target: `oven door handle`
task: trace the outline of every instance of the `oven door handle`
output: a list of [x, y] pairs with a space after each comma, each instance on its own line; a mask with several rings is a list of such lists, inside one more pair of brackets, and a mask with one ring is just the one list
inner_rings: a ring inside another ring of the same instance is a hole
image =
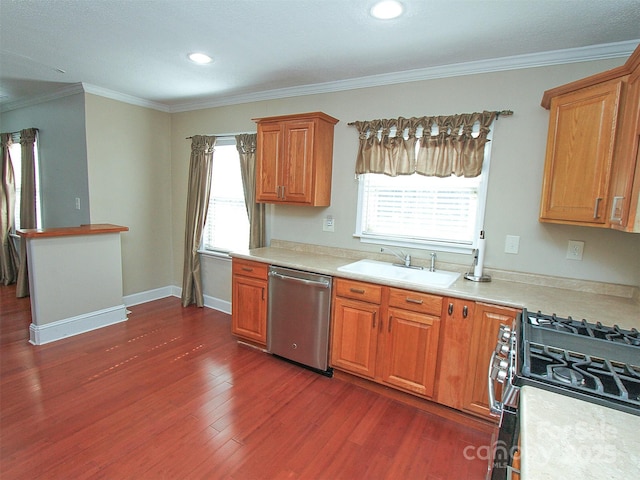
[[497, 355], [495, 351], [494, 351], [491, 356], [488, 369], [488, 399], [490, 414], [497, 416], [501, 415], [503, 408], [502, 403], [497, 401], [495, 397], [495, 388], [494, 384], [495, 380], [493, 377], [493, 366]]

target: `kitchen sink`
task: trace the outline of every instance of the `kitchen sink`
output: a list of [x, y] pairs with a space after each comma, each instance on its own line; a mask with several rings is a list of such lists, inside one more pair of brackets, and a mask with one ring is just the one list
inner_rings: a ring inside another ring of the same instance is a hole
[[353, 263], [338, 267], [339, 271], [386, 279], [412, 283], [424, 286], [430, 286], [442, 288], [448, 288], [460, 277], [460, 273], [441, 270], [430, 271], [426, 268], [422, 269], [413, 268], [395, 265], [390, 263], [372, 260], [361, 260]]

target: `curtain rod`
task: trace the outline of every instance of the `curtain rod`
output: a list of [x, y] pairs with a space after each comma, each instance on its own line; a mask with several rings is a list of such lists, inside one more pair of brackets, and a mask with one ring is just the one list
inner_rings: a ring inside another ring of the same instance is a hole
[[[257, 132], [237, 132], [235, 133], [212, 134], [207, 134], [203, 136], [214, 136], [219, 138], [220, 137], [235, 137], [236, 135], [245, 134], [254, 134]], [[194, 136], [190, 136], [185, 138], [186, 140], [194, 138], [192, 137]]]
[[[493, 112], [496, 114], [496, 119], [497, 119], [501, 116], [511, 116], [515, 113], [511, 110], [500, 110], [502, 111], [497, 111]], [[355, 125], [356, 122], [350, 122], [346, 125], [351, 126]]]

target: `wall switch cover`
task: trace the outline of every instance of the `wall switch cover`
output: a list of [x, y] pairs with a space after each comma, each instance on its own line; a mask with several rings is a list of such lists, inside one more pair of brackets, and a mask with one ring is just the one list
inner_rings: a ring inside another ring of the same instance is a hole
[[505, 247], [504, 249], [505, 253], [514, 254], [518, 254], [519, 250], [519, 242], [520, 238], [519, 236], [511, 235], [507, 235], [505, 241]]
[[567, 259], [576, 260], [582, 260], [583, 257], [584, 243], [583, 241], [579, 241], [569, 240], [568, 245], [566, 257]]
[[335, 224], [335, 219], [330, 215], [329, 215], [323, 219], [323, 231], [332, 232], [334, 232]]

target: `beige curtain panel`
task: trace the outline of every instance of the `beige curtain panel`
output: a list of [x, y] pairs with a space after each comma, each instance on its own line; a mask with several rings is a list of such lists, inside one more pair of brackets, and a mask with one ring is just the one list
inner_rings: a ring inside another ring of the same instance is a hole
[[[20, 130], [21, 156], [21, 191], [20, 214], [20, 229], [30, 229], [37, 228], [36, 221], [35, 147], [38, 129], [32, 128]], [[20, 249], [18, 275], [16, 289], [16, 296], [19, 298], [29, 296], [29, 286], [27, 260], [26, 239], [20, 238]]]
[[192, 149], [190, 159], [185, 230], [185, 243], [183, 273], [182, 296], [181, 295], [182, 306], [185, 307], [194, 303], [199, 307], [204, 307], [204, 299], [202, 286], [200, 257], [198, 251], [201, 241], [207, 214], [211, 185], [211, 177], [214, 148], [216, 137], [196, 135], [192, 137]]
[[2, 152], [2, 173], [0, 199], [0, 239], [2, 243], [0, 251], [0, 281], [3, 285], [7, 285], [15, 283], [17, 279], [17, 257], [10, 234], [15, 226], [15, 212], [16, 190], [14, 171], [11, 160], [9, 147], [12, 143], [12, 133], [1, 133], [0, 140]]
[[[447, 177], [452, 175], [470, 177], [478, 176], [481, 172], [484, 155], [484, 149], [491, 126], [498, 113], [485, 111], [480, 113], [463, 114], [448, 116], [420, 117], [358, 121], [351, 124], [357, 128], [359, 135], [359, 145], [356, 163], [356, 174], [377, 173], [392, 176], [418, 174], [429, 176]], [[479, 134], [472, 135], [474, 125], [479, 125]], [[416, 143], [419, 143], [416, 155]]]
[[256, 203], [255, 196], [256, 162], [256, 154], [257, 134], [239, 134], [235, 138], [241, 166], [241, 172], [245, 201], [250, 227], [249, 249], [251, 249], [265, 246], [266, 240], [266, 212], [265, 204], [260, 203]]

